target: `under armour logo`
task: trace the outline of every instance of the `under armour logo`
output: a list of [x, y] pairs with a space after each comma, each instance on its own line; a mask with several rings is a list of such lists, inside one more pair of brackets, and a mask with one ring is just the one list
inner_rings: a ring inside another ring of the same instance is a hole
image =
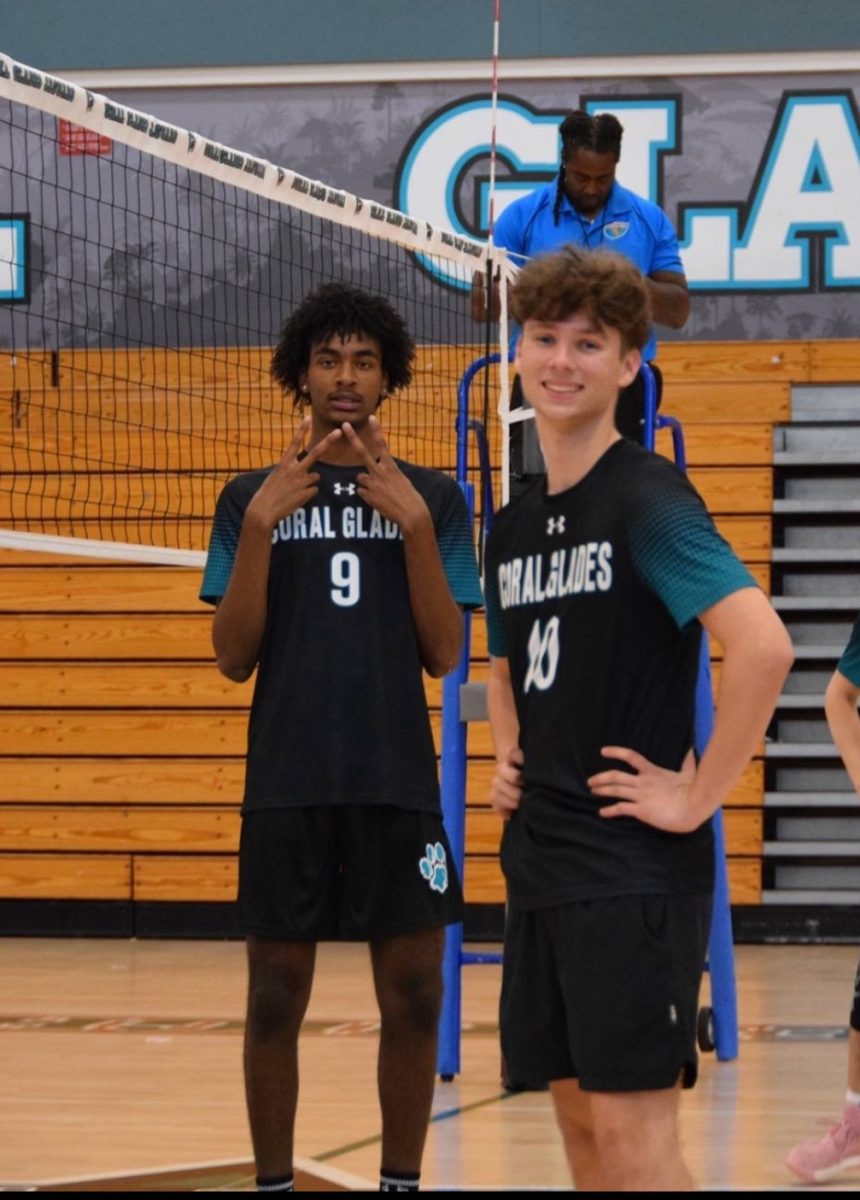
[[546, 532], [551, 535], [555, 533], [564, 533], [565, 529], [565, 515], [560, 515], [562, 516], [548, 518]]
[[535, 621], [528, 641], [529, 664], [524, 684], [524, 692], [528, 693], [533, 683], [538, 690], [547, 690], [554, 681], [558, 666], [560, 649], [559, 634], [560, 620], [556, 615], [548, 621], [545, 630], [541, 631], [541, 624], [539, 620]]
[[335, 483], [332, 488], [337, 496], [344, 492], [351, 496], [355, 494], [356, 490], [356, 485], [352, 483], [347, 484]]

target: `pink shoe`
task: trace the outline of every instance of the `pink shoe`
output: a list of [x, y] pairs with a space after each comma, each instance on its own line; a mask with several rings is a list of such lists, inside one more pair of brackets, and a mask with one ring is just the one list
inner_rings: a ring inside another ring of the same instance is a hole
[[786, 1160], [786, 1164], [804, 1183], [822, 1183], [828, 1181], [847, 1169], [860, 1166], [860, 1106], [846, 1105], [841, 1120], [824, 1137], [799, 1144], [792, 1149]]

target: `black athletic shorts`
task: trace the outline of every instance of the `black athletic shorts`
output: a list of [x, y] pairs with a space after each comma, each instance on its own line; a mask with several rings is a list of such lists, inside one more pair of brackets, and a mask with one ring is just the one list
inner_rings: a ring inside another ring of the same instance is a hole
[[441, 815], [386, 806], [339, 806], [262, 809], [243, 815], [239, 860], [238, 918], [241, 931], [265, 938], [292, 941], [350, 940], [368, 941], [440, 927], [463, 919], [463, 900], [458, 874], [443, 827]]
[[543, 1083], [575, 1077], [584, 1091], [621, 1092], [671, 1088], [682, 1075], [684, 1087], [693, 1087], [697, 1073], [696, 1029], [699, 991], [710, 930], [711, 897], [698, 895], [646, 895], [582, 901], [533, 912], [507, 913], [500, 1020], [503, 1057], [509, 1079]]

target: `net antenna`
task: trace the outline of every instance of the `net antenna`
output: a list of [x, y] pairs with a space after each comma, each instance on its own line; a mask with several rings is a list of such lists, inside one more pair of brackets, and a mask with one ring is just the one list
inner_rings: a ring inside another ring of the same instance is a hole
[[217, 495], [230, 476], [277, 463], [296, 423], [290, 403], [269, 376], [270, 357], [285, 319], [306, 294], [329, 281], [346, 282], [388, 298], [406, 320], [419, 349], [411, 386], [385, 402], [380, 414], [392, 452], [415, 463], [455, 472], [457, 384], [475, 352], [475, 329], [468, 310], [471, 279], [488, 263], [488, 245], [260, 159], [0, 55], [0, 160], [9, 168], [0, 174], [0, 298], [0, 387], [0, 545], [153, 562], [201, 564]]
[[[507, 291], [506, 279], [513, 269], [503, 252], [500, 256], [494, 244], [498, 117], [501, 9], [501, 0], [493, 0], [490, 161], [488, 208], [488, 256], [486, 268], [486, 291], [488, 310], [492, 315], [495, 288], [499, 290], [499, 343], [501, 354], [499, 377], [500, 388], [498, 414], [502, 424], [501, 465], [501, 493], [503, 504], [509, 500], [510, 474], [510, 442], [508, 426], [510, 409], [510, 375], [507, 350], [509, 341]], [[484, 429], [489, 428], [489, 379], [485, 374], [483, 417]], [[490, 322], [488, 320], [485, 352], [488, 358], [491, 350]]]
[[488, 241], [492, 247], [494, 226], [495, 186], [497, 155], [498, 97], [499, 79], [499, 40], [501, 13], [501, 0], [493, 0], [493, 37], [492, 60], [490, 169], [488, 212]]

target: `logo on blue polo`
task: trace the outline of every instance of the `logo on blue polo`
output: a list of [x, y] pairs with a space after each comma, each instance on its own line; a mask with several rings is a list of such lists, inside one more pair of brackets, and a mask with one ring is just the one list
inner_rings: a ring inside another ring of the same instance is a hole
[[420, 859], [419, 866], [421, 874], [429, 884], [431, 890], [441, 893], [446, 892], [448, 885], [448, 877], [446, 853], [442, 844], [438, 842], [433, 845], [427, 843], [425, 856]]
[[630, 223], [626, 221], [616, 221], [609, 224], [604, 227], [604, 232], [607, 238], [611, 240], [617, 240], [624, 236], [628, 231], [630, 227]]

